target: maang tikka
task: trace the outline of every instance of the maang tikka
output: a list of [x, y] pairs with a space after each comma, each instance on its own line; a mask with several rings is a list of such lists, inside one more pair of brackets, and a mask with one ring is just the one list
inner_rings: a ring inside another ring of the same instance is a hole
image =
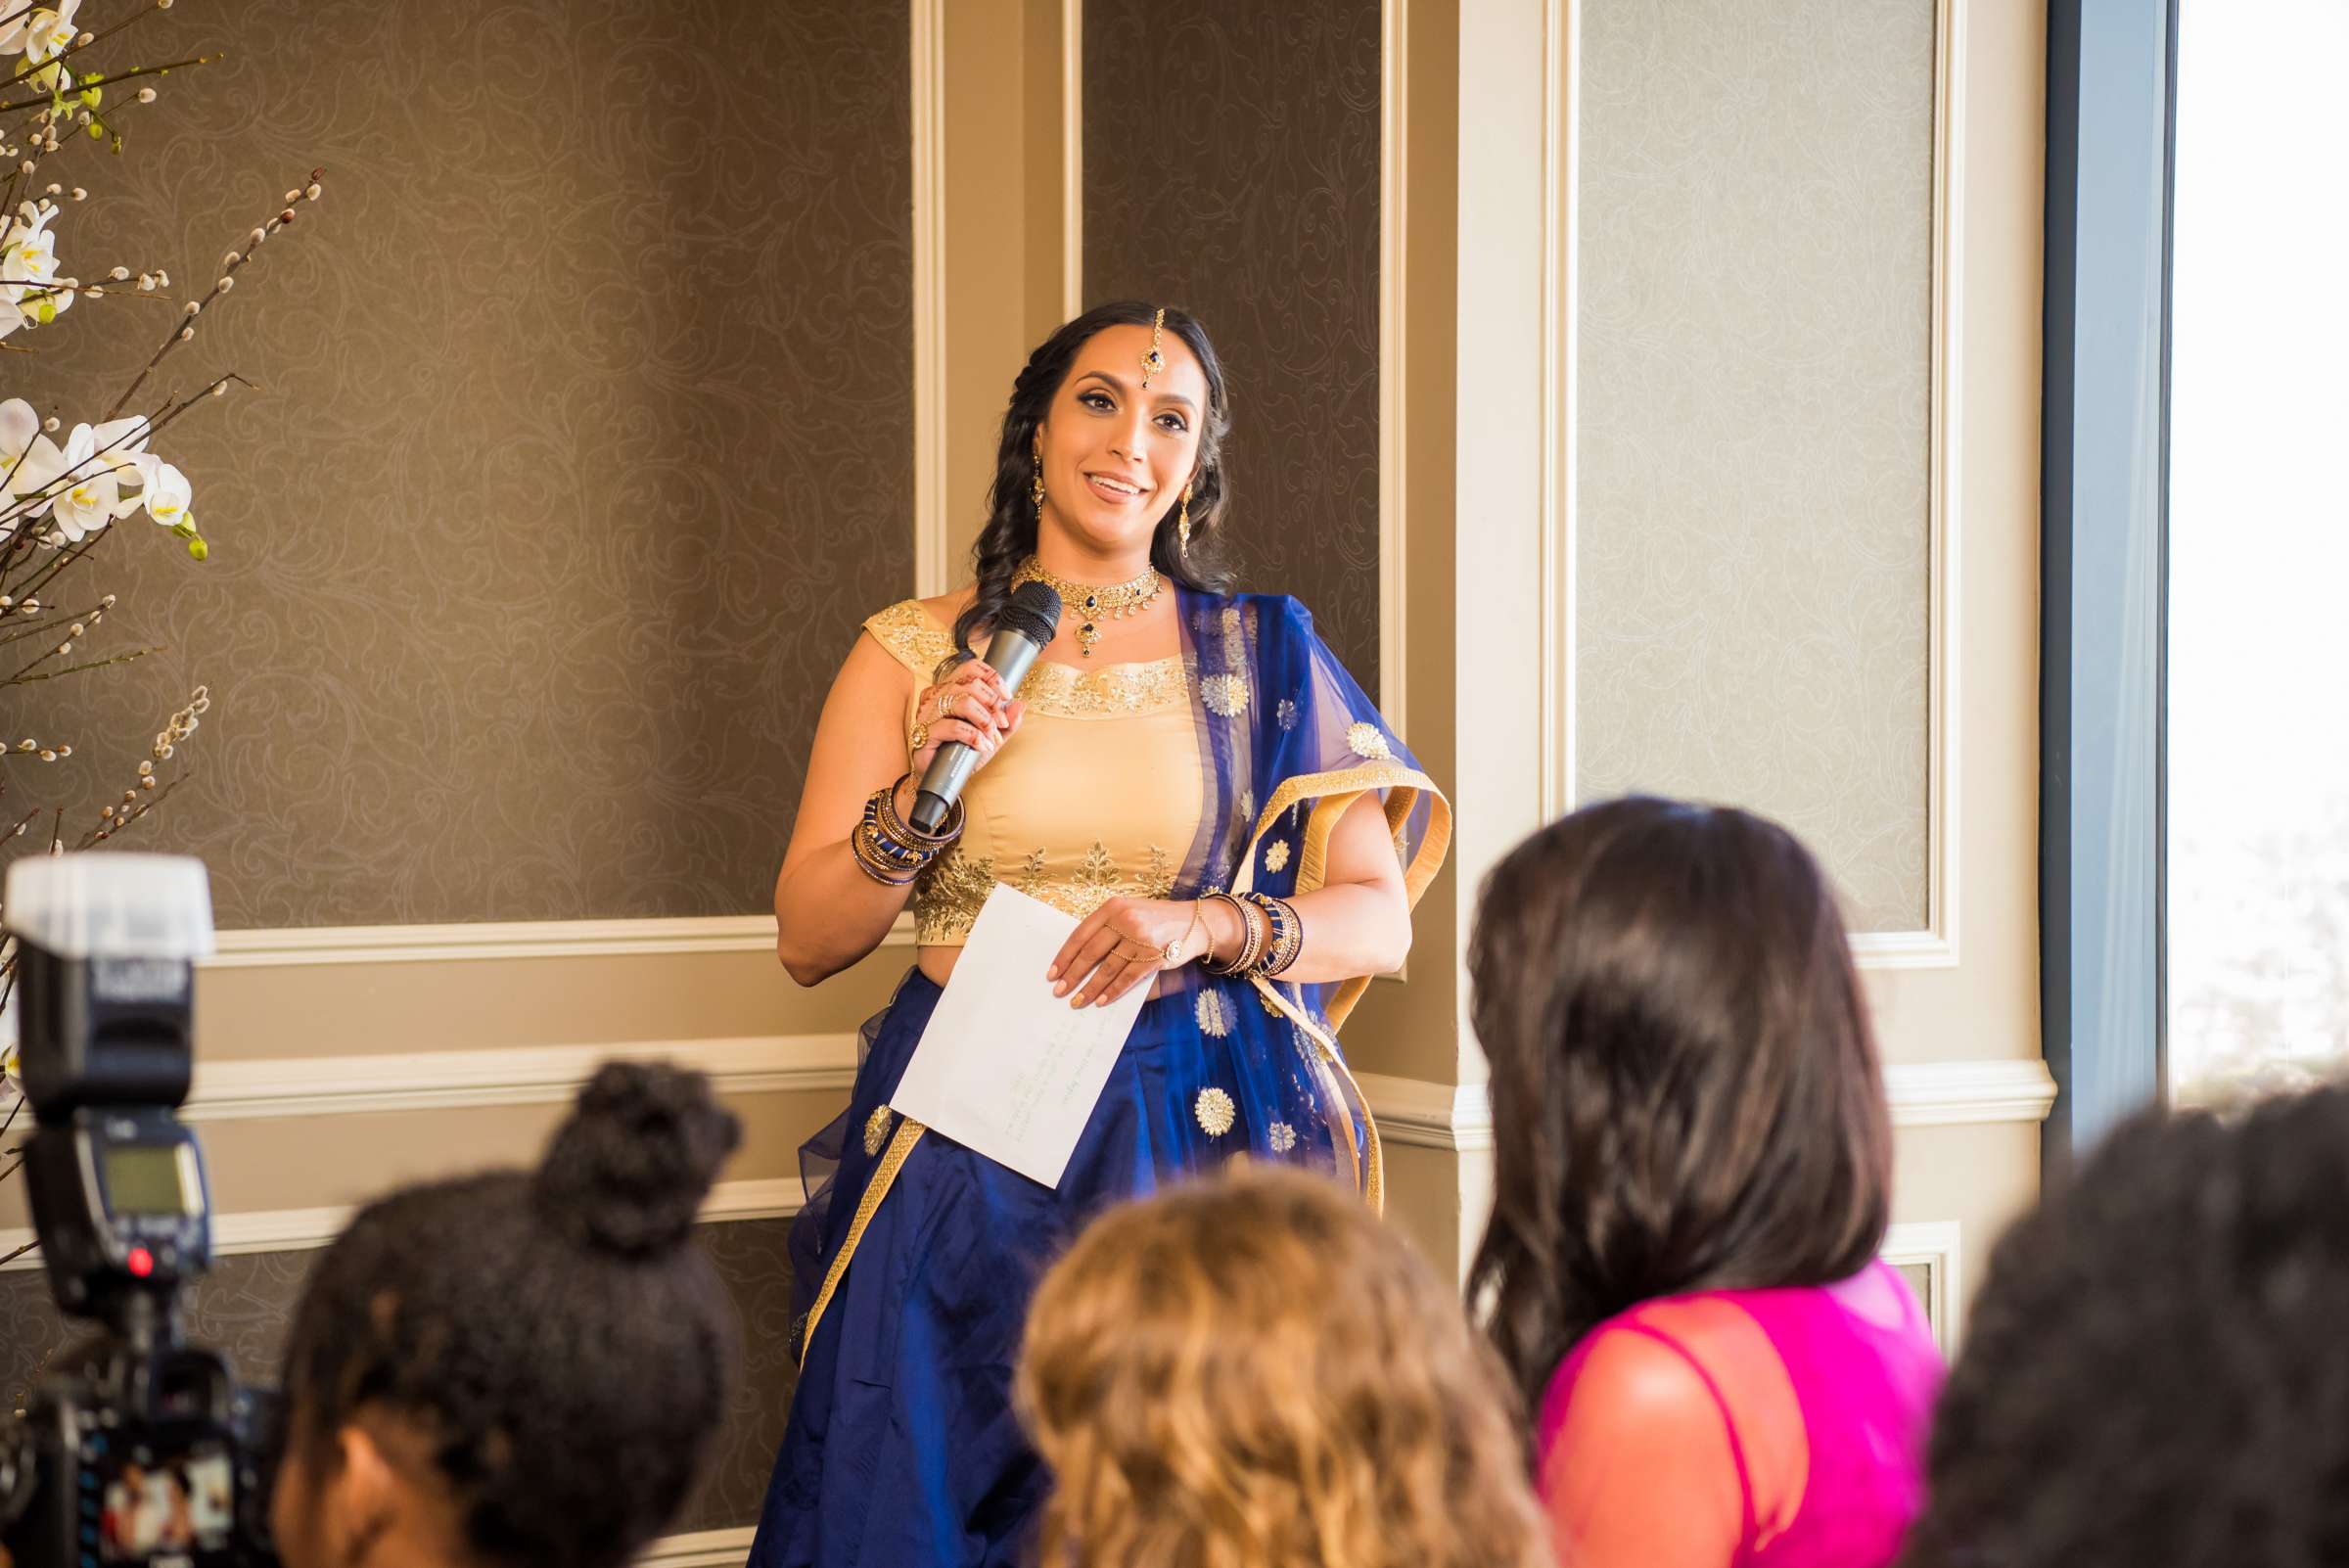
[[1163, 306], [1156, 310], [1152, 326], [1152, 336], [1150, 347], [1141, 358], [1141, 387], [1145, 392], [1149, 389], [1152, 376], [1164, 372], [1165, 362], [1161, 346], [1164, 319], [1167, 312]]

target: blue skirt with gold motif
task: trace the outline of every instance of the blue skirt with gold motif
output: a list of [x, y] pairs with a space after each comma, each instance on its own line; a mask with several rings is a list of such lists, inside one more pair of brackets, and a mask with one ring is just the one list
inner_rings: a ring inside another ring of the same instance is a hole
[[1027, 1305], [1042, 1271], [1099, 1209], [1240, 1155], [1321, 1166], [1355, 1181], [1376, 1158], [1374, 1135], [1333, 1055], [1246, 985], [1185, 973], [1186, 986], [1146, 1002], [1058, 1188], [1044, 1187], [886, 1109], [942, 992], [917, 970], [864, 1031], [865, 1051], [848, 1112], [802, 1151], [814, 1197], [794, 1226], [793, 1253], [804, 1313], [802, 1372], [750, 1560], [753, 1568], [1004, 1568], [1024, 1563], [1027, 1535], [1048, 1481], [1012, 1413], [1012, 1379]]

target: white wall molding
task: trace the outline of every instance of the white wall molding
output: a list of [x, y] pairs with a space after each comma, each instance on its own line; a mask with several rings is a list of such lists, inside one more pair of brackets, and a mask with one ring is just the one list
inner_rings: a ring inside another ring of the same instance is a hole
[[1554, 819], [1577, 805], [1578, 715], [1578, 592], [1577, 546], [1579, 300], [1579, 89], [1581, 6], [1562, 0], [1543, 0], [1543, 124], [1541, 298], [1543, 429], [1546, 435], [1541, 457], [1540, 554], [1542, 613], [1537, 630], [1542, 687], [1540, 709], [1541, 804], [1543, 820]]
[[672, 1535], [659, 1539], [638, 1559], [639, 1568], [739, 1568], [747, 1559], [756, 1531], [755, 1526]]
[[[219, 932], [217, 952], [198, 965], [207, 970], [328, 965], [773, 951], [777, 937], [773, 915], [275, 928]], [[915, 942], [910, 914], [902, 915], [880, 944], [884, 947], [911, 947]]]
[[1889, 1226], [1878, 1255], [1885, 1263], [1898, 1267], [1926, 1266], [1930, 1277], [1923, 1305], [1932, 1323], [1935, 1340], [1946, 1360], [1954, 1357], [1961, 1342], [1961, 1320], [1965, 1292], [1962, 1274], [1962, 1228], [1956, 1221], [1896, 1222]]
[[1895, 1127], [1969, 1126], [2043, 1122], [2050, 1112], [2058, 1089], [2043, 1059], [1964, 1060], [1889, 1064], [1884, 1072]]
[[1405, 356], [1408, 87], [1408, 0], [1387, 0], [1382, 4], [1378, 374], [1379, 707], [1391, 729], [1408, 738], [1405, 709], [1407, 648]]
[[1382, 1139], [1386, 1144], [1473, 1152], [1492, 1148], [1491, 1109], [1486, 1084], [1450, 1084], [1366, 1073], [1358, 1075], [1358, 1082], [1375, 1117]]
[[538, 1045], [482, 1049], [198, 1062], [185, 1119], [205, 1122], [567, 1102], [604, 1061], [617, 1059], [659, 1061], [707, 1072], [720, 1094], [849, 1093], [856, 1063], [856, 1036], [837, 1034]]
[[911, 252], [914, 573], [914, 592], [923, 598], [944, 593], [951, 584], [952, 564], [946, 516], [946, 418], [945, 149], [945, 0], [910, 0], [910, 159], [912, 201]]
[[1062, 0], [1060, 37], [1061, 141], [1061, 269], [1063, 321], [1075, 318], [1084, 310], [1082, 271], [1083, 202], [1082, 198], [1082, 0]]
[[[568, 1100], [602, 1061], [617, 1058], [664, 1061], [708, 1072], [721, 1094], [814, 1093], [848, 1095], [857, 1064], [853, 1033], [503, 1047], [493, 1049], [200, 1062], [186, 1117], [197, 1122], [555, 1103]], [[2027, 1058], [1889, 1064], [1884, 1070], [1887, 1094], [1896, 1127], [1968, 1126], [2044, 1121], [2057, 1089], [2043, 1060]], [[1363, 1072], [1359, 1081], [1388, 1142], [1475, 1153], [1492, 1147], [1492, 1116], [1486, 1084], [1451, 1084]]]
[[[214, 1257], [313, 1250], [327, 1246], [343, 1233], [356, 1211], [351, 1205], [314, 1208], [215, 1214], [211, 1222]], [[698, 1217], [705, 1223], [793, 1217], [805, 1206], [805, 1192], [798, 1177], [722, 1181], [714, 1186]], [[0, 1257], [35, 1240], [29, 1227], [0, 1228]], [[41, 1267], [37, 1250], [0, 1264], [0, 1270], [21, 1270]]]
[[1857, 934], [1852, 942], [1856, 959], [1862, 969], [1956, 969], [1959, 964], [1960, 631], [1961, 317], [1964, 0], [1936, 0], [1935, 19], [1932, 298], [1929, 440], [1927, 923], [1920, 931]]
[[[1895, 1127], [1969, 1126], [2045, 1121], [2057, 1089], [2044, 1063], [2038, 1059], [1954, 1061], [1888, 1065], [1885, 1070], [1887, 1095]], [[1479, 1084], [1452, 1085], [1366, 1073], [1357, 1075], [1387, 1143], [1474, 1153], [1493, 1148], [1493, 1124], [1488, 1085]]]

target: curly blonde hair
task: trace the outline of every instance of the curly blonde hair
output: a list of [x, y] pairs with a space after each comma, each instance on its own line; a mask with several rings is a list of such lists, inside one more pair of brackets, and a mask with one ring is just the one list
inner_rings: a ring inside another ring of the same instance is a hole
[[1530, 1491], [1514, 1395], [1497, 1358], [1470, 1327], [1456, 1299], [1397, 1234], [1328, 1179], [1292, 1171], [1248, 1168], [1107, 1213], [1043, 1279], [1032, 1307], [1017, 1383], [1018, 1407], [1057, 1483], [1040, 1520], [1038, 1562], [1057, 1568], [1551, 1568], [1545, 1527]]

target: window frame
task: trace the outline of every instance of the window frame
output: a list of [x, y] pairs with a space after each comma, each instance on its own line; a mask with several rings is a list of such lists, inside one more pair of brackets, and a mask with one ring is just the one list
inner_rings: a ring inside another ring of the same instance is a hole
[[2052, 1176], [2120, 1120], [2166, 1094], [2166, 737], [2170, 332], [2178, 0], [2051, 0], [2049, 8], [2043, 390], [2040, 897], [2043, 1051], [2059, 1089], [2042, 1140], [2043, 1166]]

